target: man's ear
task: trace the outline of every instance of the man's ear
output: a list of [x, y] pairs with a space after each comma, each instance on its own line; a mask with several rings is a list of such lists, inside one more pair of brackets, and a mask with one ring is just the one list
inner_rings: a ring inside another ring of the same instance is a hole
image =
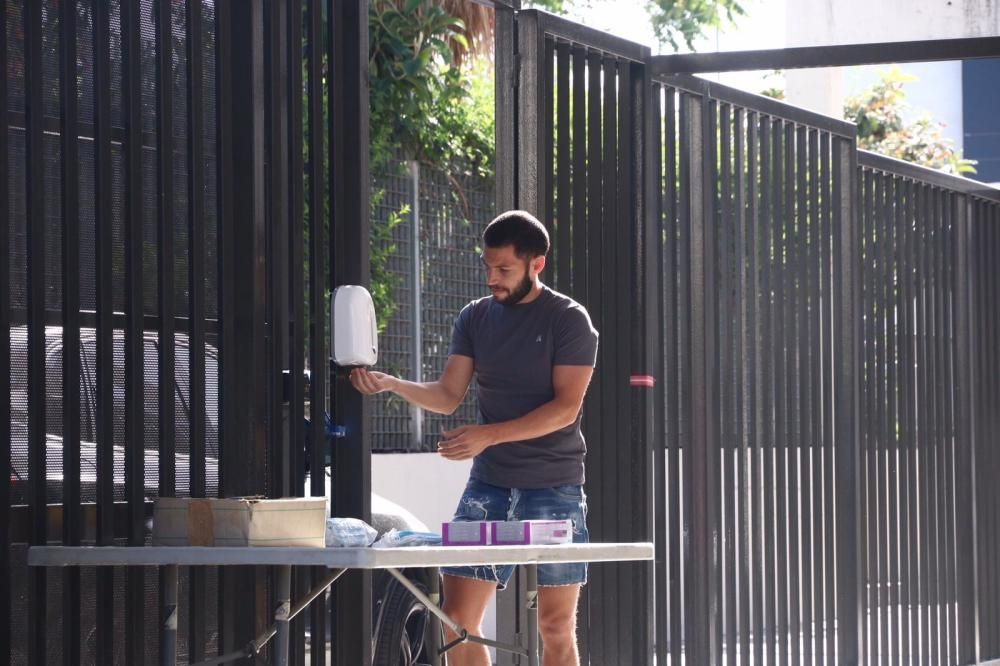
[[532, 273], [536, 275], [541, 273], [545, 266], [546, 262], [546, 258], [544, 255], [533, 258], [531, 262], [531, 267]]

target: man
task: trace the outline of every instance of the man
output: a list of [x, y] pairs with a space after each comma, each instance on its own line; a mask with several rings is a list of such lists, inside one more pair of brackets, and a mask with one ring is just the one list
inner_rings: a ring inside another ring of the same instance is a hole
[[[463, 400], [475, 372], [478, 380], [479, 425], [464, 425], [444, 433], [437, 451], [448, 460], [474, 459], [470, 477], [455, 514], [455, 520], [572, 519], [575, 542], [587, 542], [586, 501], [583, 491], [585, 443], [580, 428], [582, 403], [596, 363], [598, 335], [584, 307], [540, 283], [550, 239], [542, 223], [524, 211], [510, 211], [495, 218], [484, 231], [483, 261], [487, 285], [493, 295], [469, 303], [456, 318], [446, 367], [438, 382], [414, 383], [378, 372], [356, 369], [350, 374], [353, 385], [365, 395], [390, 390], [416, 406], [450, 415]], [[576, 609], [581, 585], [586, 582], [586, 564], [580, 563], [539, 565], [539, 625], [545, 666], [575, 666], [580, 663], [576, 644]], [[443, 568], [445, 612], [468, 631], [480, 636], [483, 614], [496, 589], [505, 587], [513, 571], [513, 566]], [[481, 645], [465, 642], [448, 653], [452, 666], [489, 666], [488, 651]]]

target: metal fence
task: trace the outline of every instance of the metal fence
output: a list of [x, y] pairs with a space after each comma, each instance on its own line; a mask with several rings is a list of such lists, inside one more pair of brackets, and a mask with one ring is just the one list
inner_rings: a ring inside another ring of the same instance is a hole
[[[399, 162], [399, 170], [374, 175], [373, 188], [385, 192], [374, 212], [376, 223], [384, 223], [407, 206], [409, 212], [393, 230], [390, 243], [393, 250], [387, 268], [393, 279], [393, 298], [397, 307], [380, 336], [380, 367], [414, 381], [432, 380], [442, 373], [447, 357], [454, 319], [465, 304], [486, 294], [480, 255], [482, 230], [495, 215], [494, 184], [490, 179], [464, 176], [413, 162]], [[464, 401], [452, 416], [440, 415], [413, 408], [399, 398], [386, 393], [375, 397], [373, 409], [372, 450], [381, 452], [400, 451], [404, 452], [435, 451], [442, 432], [458, 424], [478, 421], [474, 383]]]
[[536, 11], [517, 14], [517, 60], [498, 60], [498, 79], [518, 82], [508, 101], [498, 93], [498, 168], [512, 160], [515, 171], [500, 174], [499, 199], [539, 213], [553, 233], [555, 285], [587, 305], [602, 336], [602, 353], [585, 408], [592, 535], [599, 540], [655, 539], [658, 554], [651, 572], [635, 565], [595, 570], [581, 613], [583, 651], [591, 663], [679, 664], [974, 663], [996, 658], [997, 513], [996, 442], [995, 269], [993, 265], [1000, 191], [857, 150], [853, 125], [669, 70], [674, 62], [651, 57], [644, 48]]
[[[313, 0], [140, 0], [124, 2], [2, 0], [0, 6], [0, 247], [6, 255], [0, 302], [0, 454], [10, 473], [0, 511], [0, 659], [13, 664], [67, 663], [136, 664], [157, 660], [164, 572], [149, 569], [69, 568], [59, 573], [26, 566], [26, 546], [45, 543], [148, 545], [152, 498], [160, 496], [302, 495], [307, 464], [313, 472], [310, 492], [325, 495], [324, 429], [316, 427], [306, 448], [304, 417], [321, 424], [327, 407], [349, 433], [333, 454], [333, 511], [369, 518], [368, 420], [361, 398], [328, 369], [325, 293], [340, 283], [367, 284], [368, 270], [367, 94], [363, 74], [367, 37], [367, 5]], [[177, 651], [191, 661], [244, 646], [270, 615], [270, 581], [261, 572], [194, 568], [182, 572]], [[370, 577], [358, 575], [331, 595], [332, 615], [319, 603], [311, 614], [312, 663], [326, 663], [328, 618], [340, 636], [371, 634]], [[339, 664], [371, 661], [368, 641], [332, 641]], [[300, 664], [305, 654], [304, 616], [294, 622], [293, 654]]]

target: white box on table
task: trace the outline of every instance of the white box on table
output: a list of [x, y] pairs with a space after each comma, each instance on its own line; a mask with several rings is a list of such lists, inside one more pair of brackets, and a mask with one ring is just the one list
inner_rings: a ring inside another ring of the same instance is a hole
[[216, 499], [208, 498], [159, 498], [154, 502], [153, 545], [172, 546], [251, 546], [318, 547], [325, 547], [326, 498], [288, 498], [274, 499], [252, 498]]

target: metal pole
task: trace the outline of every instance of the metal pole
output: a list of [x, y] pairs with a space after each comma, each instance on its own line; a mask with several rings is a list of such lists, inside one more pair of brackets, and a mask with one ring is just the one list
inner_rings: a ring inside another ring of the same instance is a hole
[[537, 564], [532, 563], [525, 565], [527, 583], [526, 598], [527, 622], [527, 634], [528, 662], [529, 666], [539, 666], [539, 658], [538, 617], [537, 619], [538, 599]]
[[[410, 169], [412, 188], [411, 223], [411, 298], [413, 329], [412, 342], [412, 376], [414, 382], [422, 382], [422, 312], [421, 289], [420, 220], [420, 170], [418, 161], [414, 160], [410, 162]], [[412, 430], [418, 451], [423, 441], [423, 410], [415, 405], [411, 405]]]
[[274, 615], [276, 630], [274, 649], [273, 662], [276, 666], [286, 666], [288, 662], [289, 632], [289, 622], [291, 614], [290, 594], [291, 576], [291, 566], [284, 565], [277, 568], [277, 585], [276, 598], [277, 604]]
[[[441, 644], [441, 623], [435, 614], [431, 613], [430, 618], [428, 651], [431, 657], [431, 666], [442, 666], [442, 661], [440, 652]], [[436, 606], [440, 606], [440, 578], [438, 568], [428, 568], [428, 581], [429, 599]]]
[[178, 567], [174, 565], [164, 566], [163, 573], [164, 597], [163, 602], [163, 622], [161, 628], [160, 653], [162, 666], [173, 666], [176, 662], [176, 644], [178, 609], [177, 589], [178, 581]]

